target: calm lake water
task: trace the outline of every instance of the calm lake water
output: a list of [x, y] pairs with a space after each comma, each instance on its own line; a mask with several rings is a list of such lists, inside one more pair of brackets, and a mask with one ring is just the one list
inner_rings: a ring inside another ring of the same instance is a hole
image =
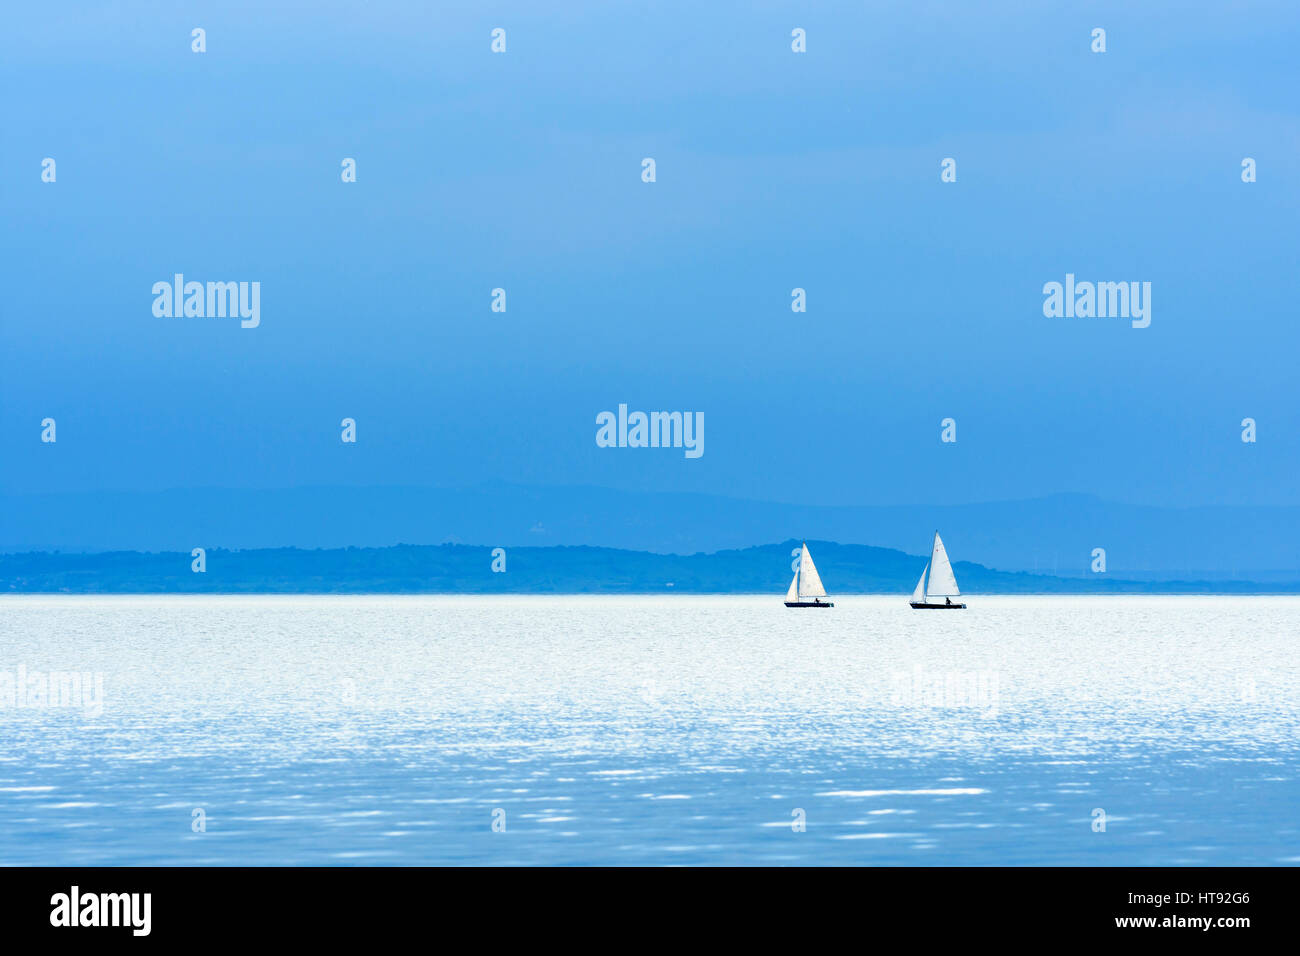
[[[1300, 861], [1300, 599], [1292, 597], [974, 597], [967, 612], [911, 612], [906, 597], [838, 597], [834, 610], [785, 610], [780, 596], [702, 597], [0, 597], [0, 864], [1294, 864]], [[91, 673], [80, 688], [56, 682], [52, 695], [35, 693], [51, 671]]]

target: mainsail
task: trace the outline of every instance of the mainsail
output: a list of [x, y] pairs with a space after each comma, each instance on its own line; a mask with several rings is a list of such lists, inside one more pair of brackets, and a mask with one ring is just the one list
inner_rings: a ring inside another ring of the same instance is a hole
[[926, 577], [929, 567], [928, 563], [924, 569], [912, 596], [913, 603], [924, 603], [924, 593]]
[[799, 569], [796, 575], [797, 593], [800, 599], [814, 597], [823, 597], [827, 595], [805, 542], [801, 549], [801, 556]]
[[942, 541], [936, 530], [933, 546], [928, 585], [925, 591], [927, 598], [960, 596], [960, 592], [948, 557]]

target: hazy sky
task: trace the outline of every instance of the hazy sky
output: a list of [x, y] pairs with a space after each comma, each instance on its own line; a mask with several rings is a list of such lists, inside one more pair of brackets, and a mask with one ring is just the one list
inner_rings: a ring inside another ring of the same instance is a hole
[[[1297, 503], [1300, 149], [1294, 3], [1235, 3], [1195, 12], [1182, 3], [953, 4], [564, 3], [560, 14], [519, 3], [142, 3], [14, 6], [0, 35], [0, 492], [363, 484], [463, 485], [488, 480], [711, 492], [813, 504], [952, 503], [1080, 491], [1135, 503]], [[679, 450], [597, 448], [595, 416], [618, 407], [704, 413], [705, 455], [692, 461]], [[197, 281], [260, 281], [262, 321], [154, 317], [152, 286], [180, 272]], [[1042, 285], [1070, 273], [1082, 280], [1151, 282], [1151, 320], [1044, 318]], [[358, 443], [340, 442], [342, 418], [357, 419]], [[57, 445], [39, 441], [44, 417], [57, 419]], [[1240, 441], [1242, 418], [1258, 420], [1258, 443]], [[940, 443], [942, 418], [957, 419], [957, 443]], [[340, 182], [342, 158], [357, 159], [357, 183]], [[507, 30], [507, 53], [489, 51], [493, 27]], [[807, 289], [807, 314], [791, 312], [792, 288]], [[1092, 28], [1106, 28], [1107, 53], [1090, 52]], [[807, 30], [807, 53], [790, 51], [792, 28]], [[1257, 160], [1258, 182], [1241, 182], [1242, 158]], [[207, 53], [191, 53], [192, 28], [206, 29]], [[490, 311], [492, 288], [506, 288], [507, 312]], [[944, 157], [957, 160], [957, 182], [939, 181]], [[56, 159], [57, 182], [41, 182], [42, 158]], [[657, 182], [641, 182], [642, 158], [656, 159]]]

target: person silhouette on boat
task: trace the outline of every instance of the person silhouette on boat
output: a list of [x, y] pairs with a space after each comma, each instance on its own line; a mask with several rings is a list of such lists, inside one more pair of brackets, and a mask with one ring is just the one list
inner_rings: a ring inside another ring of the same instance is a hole
[[946, 597], [944, 602], [948, 605], [951, 605], [951, 601], [950, 597]]

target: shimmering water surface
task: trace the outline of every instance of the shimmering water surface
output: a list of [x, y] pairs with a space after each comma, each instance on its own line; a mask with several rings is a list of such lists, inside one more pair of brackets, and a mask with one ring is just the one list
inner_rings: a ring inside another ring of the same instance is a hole
[[[0, 864], [1292, 864], [1300, 862], [1300, 599], [1288, 597], [975, 597], [965, 612], [912, 612], [903, 598], [839, 597], [833, 610], [786, 610], [778, 597], [6, 597], [0, 598], [0, 692], [20, 673], [101, 672], [103, 706], [0, 703]], [[207, 832], [194, 832], [195, 809], [202, 809]]]

